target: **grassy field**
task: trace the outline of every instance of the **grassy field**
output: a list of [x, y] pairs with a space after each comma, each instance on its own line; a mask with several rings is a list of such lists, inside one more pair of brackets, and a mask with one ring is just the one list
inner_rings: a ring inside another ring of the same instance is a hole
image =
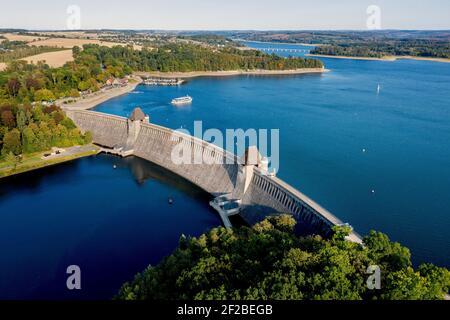
[[[43, 34], [38, 36], [34, 35], [22, 35], [11, 33], [2, 34], [5, 38], [11, 41], [22, 41], [26, 42], [28, 46], [39, 46], [60, 48], [69, 49], [65, 50], [45, 53], [27, 57], [20, 59], [26, 61], [29, 63], [36, 63], [40, 61], [44, 61], [51, 67], [62, 67], [66, 62], [73, 61], [73, 58], [71, 49], [76, 46], [81, 47], [86, 44], [97, 44], [97, 45], [110, 47], [117, 46], [123, 46], [127, 45], [123, 43], [103, 41], [95, 38], [86, 39], [89, 36], [94, 38], [97, 34], [86, 34], [82, 32], [68, 32], [66, 33], [58, 33], [62, 36], [66, 36], [68, 38], [57, 37], [55, 33]], [[6, 63], [0, 63], [0, 71], [3, 71], [6, 67]], [[140, 50], [143, 48], [137, 45], [133, 45], [135, 50]]]
[[41, 37], [29, 35], [22, 35], [11, 33], [2, 34], [2, 36], [3, 36], [10, 41], [19, 41], [30, 42], [42, 39], [45, 39], [45, 37]]
[[31, 64], [35, 64], [40, 61], [45, 61], [45, 63], [54, 68], [58, 67], [62, 67], [65, 63], [75, 60], [73, 58], [72, 50], [61, 50], [63, 51], [59, 51], [43, 53], [21, 59], [26, 61]]
[[84, 150], [81, 152], [55, 158], [51, 159], [40, 159], [46, 152], [42, 152], [26, 155], [24, 155], [21, 161], [15, 165], [13, 163], [6, 161], [0, 161], [0, 178], [1, 178], [33, 170], [45, 167], [50, 166], [69, 161], [97, 154], [99, 150], [97, 146], [91, 145], [90, 150]]
[[[111, 47], [116, 46], [124, 46], [127, 44], [117, 42], [113, 42], [103, 41], [96, 39], [89, 39], [77, 37], [75, 34], [73, 38], [54, 37], [23, 35], [8, 33], [5, 34], [2, 34], [5, 38], [11, 41], [22, 41], [26, 42], [30, 46], [47, 46], [54, 47], [72, 49], [75, 45], [81, 47], [86, 44], [97, 44], [103, 46]], [[134, 45], [134, 48], [137, 50], [141, 49], [141, 46]]]
[[28, 45], [41, 46], [48, 46], [53, 47], [66, 48], [70, 49], [76, 46], [81, 47], [86, 44], [97, 44], [103, 46], [111, 47], [116, 46], [125, 46], [125, 44], [112, 42], [108, 42], [102, 41], [95, 39], [89, 39], [67, 38], [48, 38], [43, 40], [35, 41], [28, 43]]

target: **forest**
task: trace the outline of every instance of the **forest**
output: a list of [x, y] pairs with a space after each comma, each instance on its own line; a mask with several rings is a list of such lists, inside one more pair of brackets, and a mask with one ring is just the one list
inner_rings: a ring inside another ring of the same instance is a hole
[[70, 147], [76, 145], [81, 145], [92, 142], [92, 138], [90, 133], [82, 134], [70, 118], [68, 118], [60, 108], [55, 106], [45, 106], [37, 105], [33, 107], [29, 104], [17, 106], [4, 104], [0, 108], [0, 159], [6, 159], [24, 154], [29, 154], [48, 150], [52, 147]]
[[437, 31], [429, 30], [369, 30], [365, 31], [257, 31], [225, 32], [222, 36], [250, 41], [254, 41], [292, 43], [299, 43], [315, 45], [315, 49], [310, 52], [313, 54], [364, 57], [381, 58], [387, 56], [407, 56], [437, 58], [450, 58], [450, 31], [446, 30]]
[[156, 48], [152, 48], [141, 50], [134, 50], [129, 47], [117, 47], [109, 48], [92, 45], [86, 45], [80, 55], [95, 56], [100, 62], [108, 65], [119, 66], [126, 72], [135, 71], [187, 72], [194, 71], [216, 71], [239, 70], [252, 70], [256, 69], [273, 70], [284, 70], [306, 68], [322, 68], [323, 64], [318, 60], [314, 59], [292, 58], [285, 58], [274, 55], [269, 55], [256, 50], [242, 50], [231, 47], [216, 49], [199, 45], [189, 44], [167, 44]]
[[[252, 227], [243, 227], [231, 229], [219, 228], [213, 229], [197, 238], [180, 237], [178, 249], [156, 266], [150, 266], [131, 281], [123, 285], [115, 299], [122, 300], [410, 300], [442, 300], [450, 287], [450, 273], [447, 269], [437, 267], [431, 264], [423, 264], [414, 269], [411, 262], [411, 255], [408, 249], [395, 242], [391, 242], [386, 235], [372, 230], [364, 239], [364, 246], [345, 240], [350, 231], [350, 227], [334, 227], [331, 238], [323, 238], [319, 236], [298, 236], [293, 232], [296, 222], [289, 214], [270, 217]], [[369, 278], [368, 267], [380, 268], [379, 287]]]
[[358, 43], [333, 45], [325, 45], [316, 47], [311, 53], [314, 54], [344, 56], [367, 57], [373, 57], [380, 58], [388, 56], [409, 56], [435, 58], [450, 58], [450, 42], [446, 42], [419, 40], [388, 41], [375, 41]]

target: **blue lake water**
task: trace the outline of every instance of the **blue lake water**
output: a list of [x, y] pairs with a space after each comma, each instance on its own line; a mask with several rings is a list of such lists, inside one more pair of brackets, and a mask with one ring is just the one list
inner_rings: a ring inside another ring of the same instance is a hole
[[[221, 220], [208, 204], [210, 197], [196, 187], [161, 168], [137, 158], [123, 159], [107, 155], [99, 155], [0, 181], [0, 299], [111, 299], [125, 281], [131, 280], [137, 272], [144, 270], [149, 265], [156, 265], [161, 258], [171, 253], [178, 243], [181, 234], [198, 236], [212, 227], [221, 225]], [[81, 270], [81, 290], [68, 291], [66, 285], [66, 268], [71, 265], [78, 265]], [[174, 202], [169, 204], [169, 198]]]
[[[180, 87], [152, 87], [140, 86], [133, 92], [102, 104], [95, 110], [126, 116], [137, 106], [141, 107], [154, 123], [169, 127], [192, 129], [194, 121], [202, 119], [204, 129], [260, 128], [280, 129], [280, 169], [277, 175], [302, 191], [363, 234], [372, 229], [382, 231], [411, 249], [415, 263], [428, 262], [450, 267], [450, 165], [450, 64], [408, 60], [392, 62], [322, 59], [331, 72], [320, 75], [275, 76], [241, 76], [222, 78], [197, 78]], [[109, 297], [115, 293], [119, 285], [150, 263], [154, 264], [175, 247], [181, 233], [197, 235], [221, 222], [207, 205], [208, 197], [189, 184], [139, 159], [123, 160], [112, 157], [99, 156], [0, 182], [0, 243], [3, 254], [0, 258], [0, 297], [36, 297], [59, 294], [64, 297], [76, 295], [65, 290], [65, 266], [79, 263], [87, 277], [86, 289], [74, 297]], [[190, 94], [195, 99], [191, 106], [177, 109], [169, 104], [172, 98]], [[139, 179], [140, 171], [148, 172], [149, 179]], [[172, 207], [167, 204], [168, 196], [177, 199]], [[268, 44], [250, 43], [254, 47], [268, 47]], [[298, 48], [298, 46], [277, 44], [281, 48]], [[120, 169], [111, 169], [116, 162]]]

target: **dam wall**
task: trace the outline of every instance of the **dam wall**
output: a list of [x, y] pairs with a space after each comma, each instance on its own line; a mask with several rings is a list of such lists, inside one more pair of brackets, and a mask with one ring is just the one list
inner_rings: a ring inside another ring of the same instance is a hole
[[[225, 225], [229, 225], [228, 214], [225, 209], [221, 210], [221, 204], [230, 203], [238, 204], [239, 208], [231, 210], [229, 215], [238, 213], [248, 224], [253, 224], [262, 220], [269, 215], [280, 213], [290, 214], [302, 225], [307, 226], [311, 231], [324, 235], [329, 234], [333, 226], [343, 225], [343, 222], [302, 193], [275, 176], [270, 176], [260, 160], [254, 161], [260, 156], [256, 149], [257, 157], [253, 154], [250, 158], [247, 154], [242, 159], [214, 145], [202, 140], [168, 128], [149, 123], [147, 117], [136, 120], [90, 111], [66, 110], [67, 114], [83, 132], [88, 131], [92, 132], [94, 143], [117, 150], [127, 150], [114, 153], [124, 156], [133, 155], [147, 160], [175, 173], [196, 185], [216, 198], [211, 205], [219, 211]], [[189, 151], [189, 161], [180, 163], [174, 163], [173, 151], [181, 147], [185, 151]], [[352, 241], [360, 243], [362, 239], [354, 232], [348, 237]], [[202, 160], [196, 163], [196, 156], [200, 155]]]
[[89, 131], [92, 133], [94, 142], [99, 145], [111, 148], [124, 144], [127, 140], [128, 136], [127, 119], [119, 116], [89, 111], [77, 111], [65, 110], [66, 113], [83, 132]]
[[[177, 174], [193, 183], [214, 196], [218, 196], [226, 194], [231, 194], [236, 189], [238, 182], [238, 171], [237, 158], [231, 154], [217, 147], [199, 139], [162, 127], [152, 124], [143, 124], [134, 147], [134, 155], [143, 158], [161, 166]], [[190, 160], [185, 163], [175, 164], [172, 160], [172, 152], [177, 145], [185, 150], [190, 150]], [[201, 156], [207, 163], [196, 164], [194, 158], [196, 154]]]

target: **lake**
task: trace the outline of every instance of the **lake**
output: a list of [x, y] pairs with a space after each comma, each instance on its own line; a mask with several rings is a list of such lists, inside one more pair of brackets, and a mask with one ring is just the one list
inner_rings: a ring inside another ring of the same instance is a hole
[[[450, 225], [450, 93], [450, 64], [409, 60], [395, 62], [322, 59], [330, 72], [321, 75], [249, 76], [192, 79], [180, 87], [160, 87], [140, 86], [133, 92], [98, 105], [97, 111], [126, 116], [138, 105], [150, 116], [153, 123], [173, 128], [193, 129], [194, 121], [202, 120], [204, 129], [280, 129], [280, 165], [278, 176], [299, 189], [364, 235], [371, 229], [382, 231], [411, 249], [414, 263], [430, 262], [450, 268], [450, 240], [447, 236]], [[190, 184], [138, 158], [121, 159], [102, 155], [0, 181], [0, 242], [4, 253], [0, 259], [0, 298], [48, 297], [109, 298], [117, 291], [119, 285], [150, 264], [155, 264], [175, 248], [180, 234], [197, 235], [220, 224], [219, 216], [208, 207], [209, 197]], [[70, 264], [79, 264], [86, 280], [85, 289], [76, 295], [65, 290], [65, 268]], [[184, 108], [172, 107], [171, 99], [187, 94], [194, 98], [192, 105]], [[299, 48], [295, 45], [271, 44], [281, 48]], [[268, 44], [248, 43], [252, 47], [267, 48]], [[168, 204], [168, 198], [175, 199], [173, 206]]]
[[[134, 157], [123, 159], [108, 155], [99, 155], [5, 179], [0, 181], [0, 242], [1, 246], [0, 265], [0, 299], [111, 299], [123, 283], [150, 265], [155, 265], [165, 256], [171, 253], [177, 245], [181, 234], [197, 236], [213, 227], [222, 225], [220, 218], [209, 206], [210, 196], [192, 185], [167, 171], [144, 160]], [[66, 287], [66, 268], [71, 265], [77, 265], [81, 268], [82, 290], [69, 291]]]

